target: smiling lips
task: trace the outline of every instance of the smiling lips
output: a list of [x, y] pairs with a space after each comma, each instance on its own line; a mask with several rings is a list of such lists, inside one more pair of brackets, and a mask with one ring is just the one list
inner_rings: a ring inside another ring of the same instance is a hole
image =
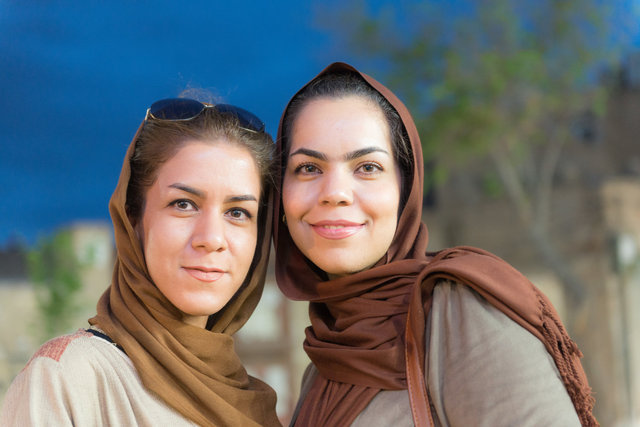
[[312, 224], [310, 224], [313, 230], [320, 236], [327, 239], [337, 240], [349, 237], [355, 234], [364, 228], [364, 224], [356, 223], [348, 221], [338, 220], [340, 221], [322, 221]]
[[214, 282], [223, 277], [224, 271], [217, 269], [213, 268], [197, 267], [183, 267], [186, 272], [196, 279], [205, 282]]

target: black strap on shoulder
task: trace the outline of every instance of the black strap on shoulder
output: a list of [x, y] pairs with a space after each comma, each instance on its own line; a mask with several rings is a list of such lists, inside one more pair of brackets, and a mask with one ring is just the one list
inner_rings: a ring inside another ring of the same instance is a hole
[[120, 350], [124, 353], [126, 354], [124, 348], [119, 345], [112, 340], [109, 336], [101, 332], [94, 329], [89, 328], [84, 330], [96, 336], [105, 340], [114, 345]]

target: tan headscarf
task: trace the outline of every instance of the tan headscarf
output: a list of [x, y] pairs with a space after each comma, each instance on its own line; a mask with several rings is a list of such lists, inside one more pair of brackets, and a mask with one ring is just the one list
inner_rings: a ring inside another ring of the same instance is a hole
[[245, 323], [258, 303], [263, 289], [270, 247], [272, 194], [265, 194], [268, 205], [259, 212], [258, 241], [252, 266], [243, 285], [234, 297], [215, 317], [215, 322], [206, 329], [181, 322], [181, 314], [151, 281], [139, 240], [125, 210], [126, 197], [130, 174], [130, 161], [141, 125], [126, 154], [117, 186], [110, 201], [109, 207], [114, 227], [117, 256], [111, 285], [102, 296], [97, 306], [97, 315], [89, 320], [90, 324], [98, 326], [116, 343], [124, 348], [146, 387], [187, 418], [200, 425], [223, 426], [280, 426], [275, 412], [276, 394], [268, 385], [248, 375], [234, 350], [233, 334]]
[[[430, 308], [433, 289], [437, 281], [446, 278], [472, 287], [491, 303], [542, 341], [554, 359], [583, 425], [598, 425], [591, 413], [593, 404], [585, 374], [579, 361], [580, 353], [575, 344], [570, 340], [550, 302], [524, 276], [502, 260], [489, 253], [473, 248], [453, 248], [434, 254], [426, 254], [428, 235], [426, 225], [421, 221], [423, 170], [421, 143], [412, 117], [401, 101], [385, 87], [369, 76], [344, 63], [335, 63], [330, 65], [314, 79], [329, 73], [355, 73], [388, 100], [400, 115], [412, 147], [413, 169], [405, 184], [410, 186], [408, 197], [399, 218], [397, 230], [388, 252], [373, 268], [333, 280], [326, 280], [295, 246], [286, 226], [279, 222], [282, 208], [280, 203], [275, 204], [274, 235], [276, 254], [276, 278], [283, 293], [292, 299], [310, 301], [310, 327], [306, 329], [305, 350], [319, 372], [300, 409], [295, 425], [349, 425], [380, 390], [410, 389], [412, 395], [421, 393], [425, 407], [418, 411], [428, 413], [427, 397], [424, 382], [425, 320]], [[282, 170], [286, 163], [283, 152], [283, 125], [286, 109], [278, 133], [277, 148]], [[421, 378], [411, 375], [409, 354], [414, 356]], [[412, 397], [415, 424], [429, 425], [429, 419], [420, 420]], [[281, 189], [283, 177], [279, 177], [277, 188]], [[419, 380], [418, 389], [410, 385]]]

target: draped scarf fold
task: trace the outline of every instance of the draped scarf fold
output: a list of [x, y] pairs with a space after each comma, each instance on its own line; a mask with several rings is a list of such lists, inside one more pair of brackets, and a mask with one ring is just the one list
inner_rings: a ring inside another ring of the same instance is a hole
[[[350, 425], [380, 390], [407, 390], [407, 336], [417, 345], [414, 349], [424, 370], [425, 346], [425, 323], [430, 307], [433, 289], [438, 280], [449, 279], [473, 288], [489, 302], [541, 340], [553, 358], [583, 425], [598, 425], [592, 414], [593, 403], [586, 377], [579, 360], [581, 355], [576, 345], [570, 340], [551, 303], [520, 273], [500, 258], [479, 249], [466, 247], [453, 248], [434, 254], [427, 254], [428, 232], [422, 220], [422, 199], [423, 165], [420, 139], [412, 117], [402, 102], [389, 90], [371, 77], [344, 63], [337, 62], [330, 65], [310, 82], [328, 73], [355, 73], [386, 98], [398, 112], [402, 120], [412, 148], [413, 170], [405, 185], [410, 186], [407, 200], [400, 215], [395, 236], [386, 255], [373, 268], [348, 276], [327, 281], [296, 247], [286, 227], [278, 221], [282, 214], [281, 202], [274, 205], [274, 242], [276, 250], [276, 278], [281, 291], [291, 299], [308, 301], [311, 326], [306, 329], [304, 348], [319, 373], [302, 403], [295, 425]], [[283, 126], [286, 108], [279, 126], [277, 145], [281, 172], [285, 166]], [[281, 191], [282, 179], [279, 175], [276, 189]], [[413, 320], [407, 330], [407, 318]], [[422, 389], [426, 388], [422, 371]]]
[[90, 324], [98, 326], [115, 342], [122, 346], [133, 363], [145, 387], [188, 419], [200, 425], [222, 426], [253, 425], [275, 426], [280, 425], [275, 412], [276, 395], [268, 385], [248, 375], [234, 349], [233, 335], [246, 321], [255, 308], [261, 295], [265, 279], [270, 243], [272, 195], [267, 192], [265, 205], [259, 213], [258, 240], [256, 251], [248, 276], [238, 292], [222, 310], [210, 319], [207, 329], [187, 324], [181, 321], [181, 314], [158, 289], [151, 280], [138, 237], [126, 214], [125, 205], [130, 173], [129, 163], [143, 123], [136, 133], [126, 153], [118, 183], [109, 204], [114, 230], [117, 257], [111, 283], [98, 302], [97, 315], [89, 320]]

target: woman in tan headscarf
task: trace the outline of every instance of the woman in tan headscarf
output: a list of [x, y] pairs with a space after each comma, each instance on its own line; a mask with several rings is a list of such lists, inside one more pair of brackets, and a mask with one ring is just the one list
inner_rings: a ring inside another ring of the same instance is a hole
[[427, 228], [421, 221], [423, 171], [421, 146], [416, 127], [406, 107], [384, 85], [344, 63], [333, 63], [299, 91], [286, 107], [280, 126], [277, 144], [281, 174], [277, 183], [283, 200], [275, 206], [276, 277], [281, 290], [291, 299], [308, 301], [311, 324], [306, 330], [305, 349], [312, 362], [304, 376], [300, 400], [292, 424], [299, 426], [395, 426], [414, 425], [451, 426], [598, 425], [592, 414], [593, 401], [579, 358], [581, 353], [567, 335], [548, 299], [516, 270], [497, 257], [476, 248], [454, 248], [427, 255]]
[[6, 396], [0, 425], [156, 425], [269, 426], [280, 425], [275, 412], [276, 395], [268, 385], [248, 375], [235, 352], [232, 335], [244, 324], [256, 306], [263, 290], [271, 233], [271, 165], [273, 142], [262, 122], [248, 111], [228, 105], [210, 105], [187, 99], [173, 99], [154, 102], [127, 151], [120, 178], [110, 202], [117, 254], [112, 283], [98, 303], [96, 316], [89, 320], [91, 328], [48, 341], [33, 357], [14, 381]]

